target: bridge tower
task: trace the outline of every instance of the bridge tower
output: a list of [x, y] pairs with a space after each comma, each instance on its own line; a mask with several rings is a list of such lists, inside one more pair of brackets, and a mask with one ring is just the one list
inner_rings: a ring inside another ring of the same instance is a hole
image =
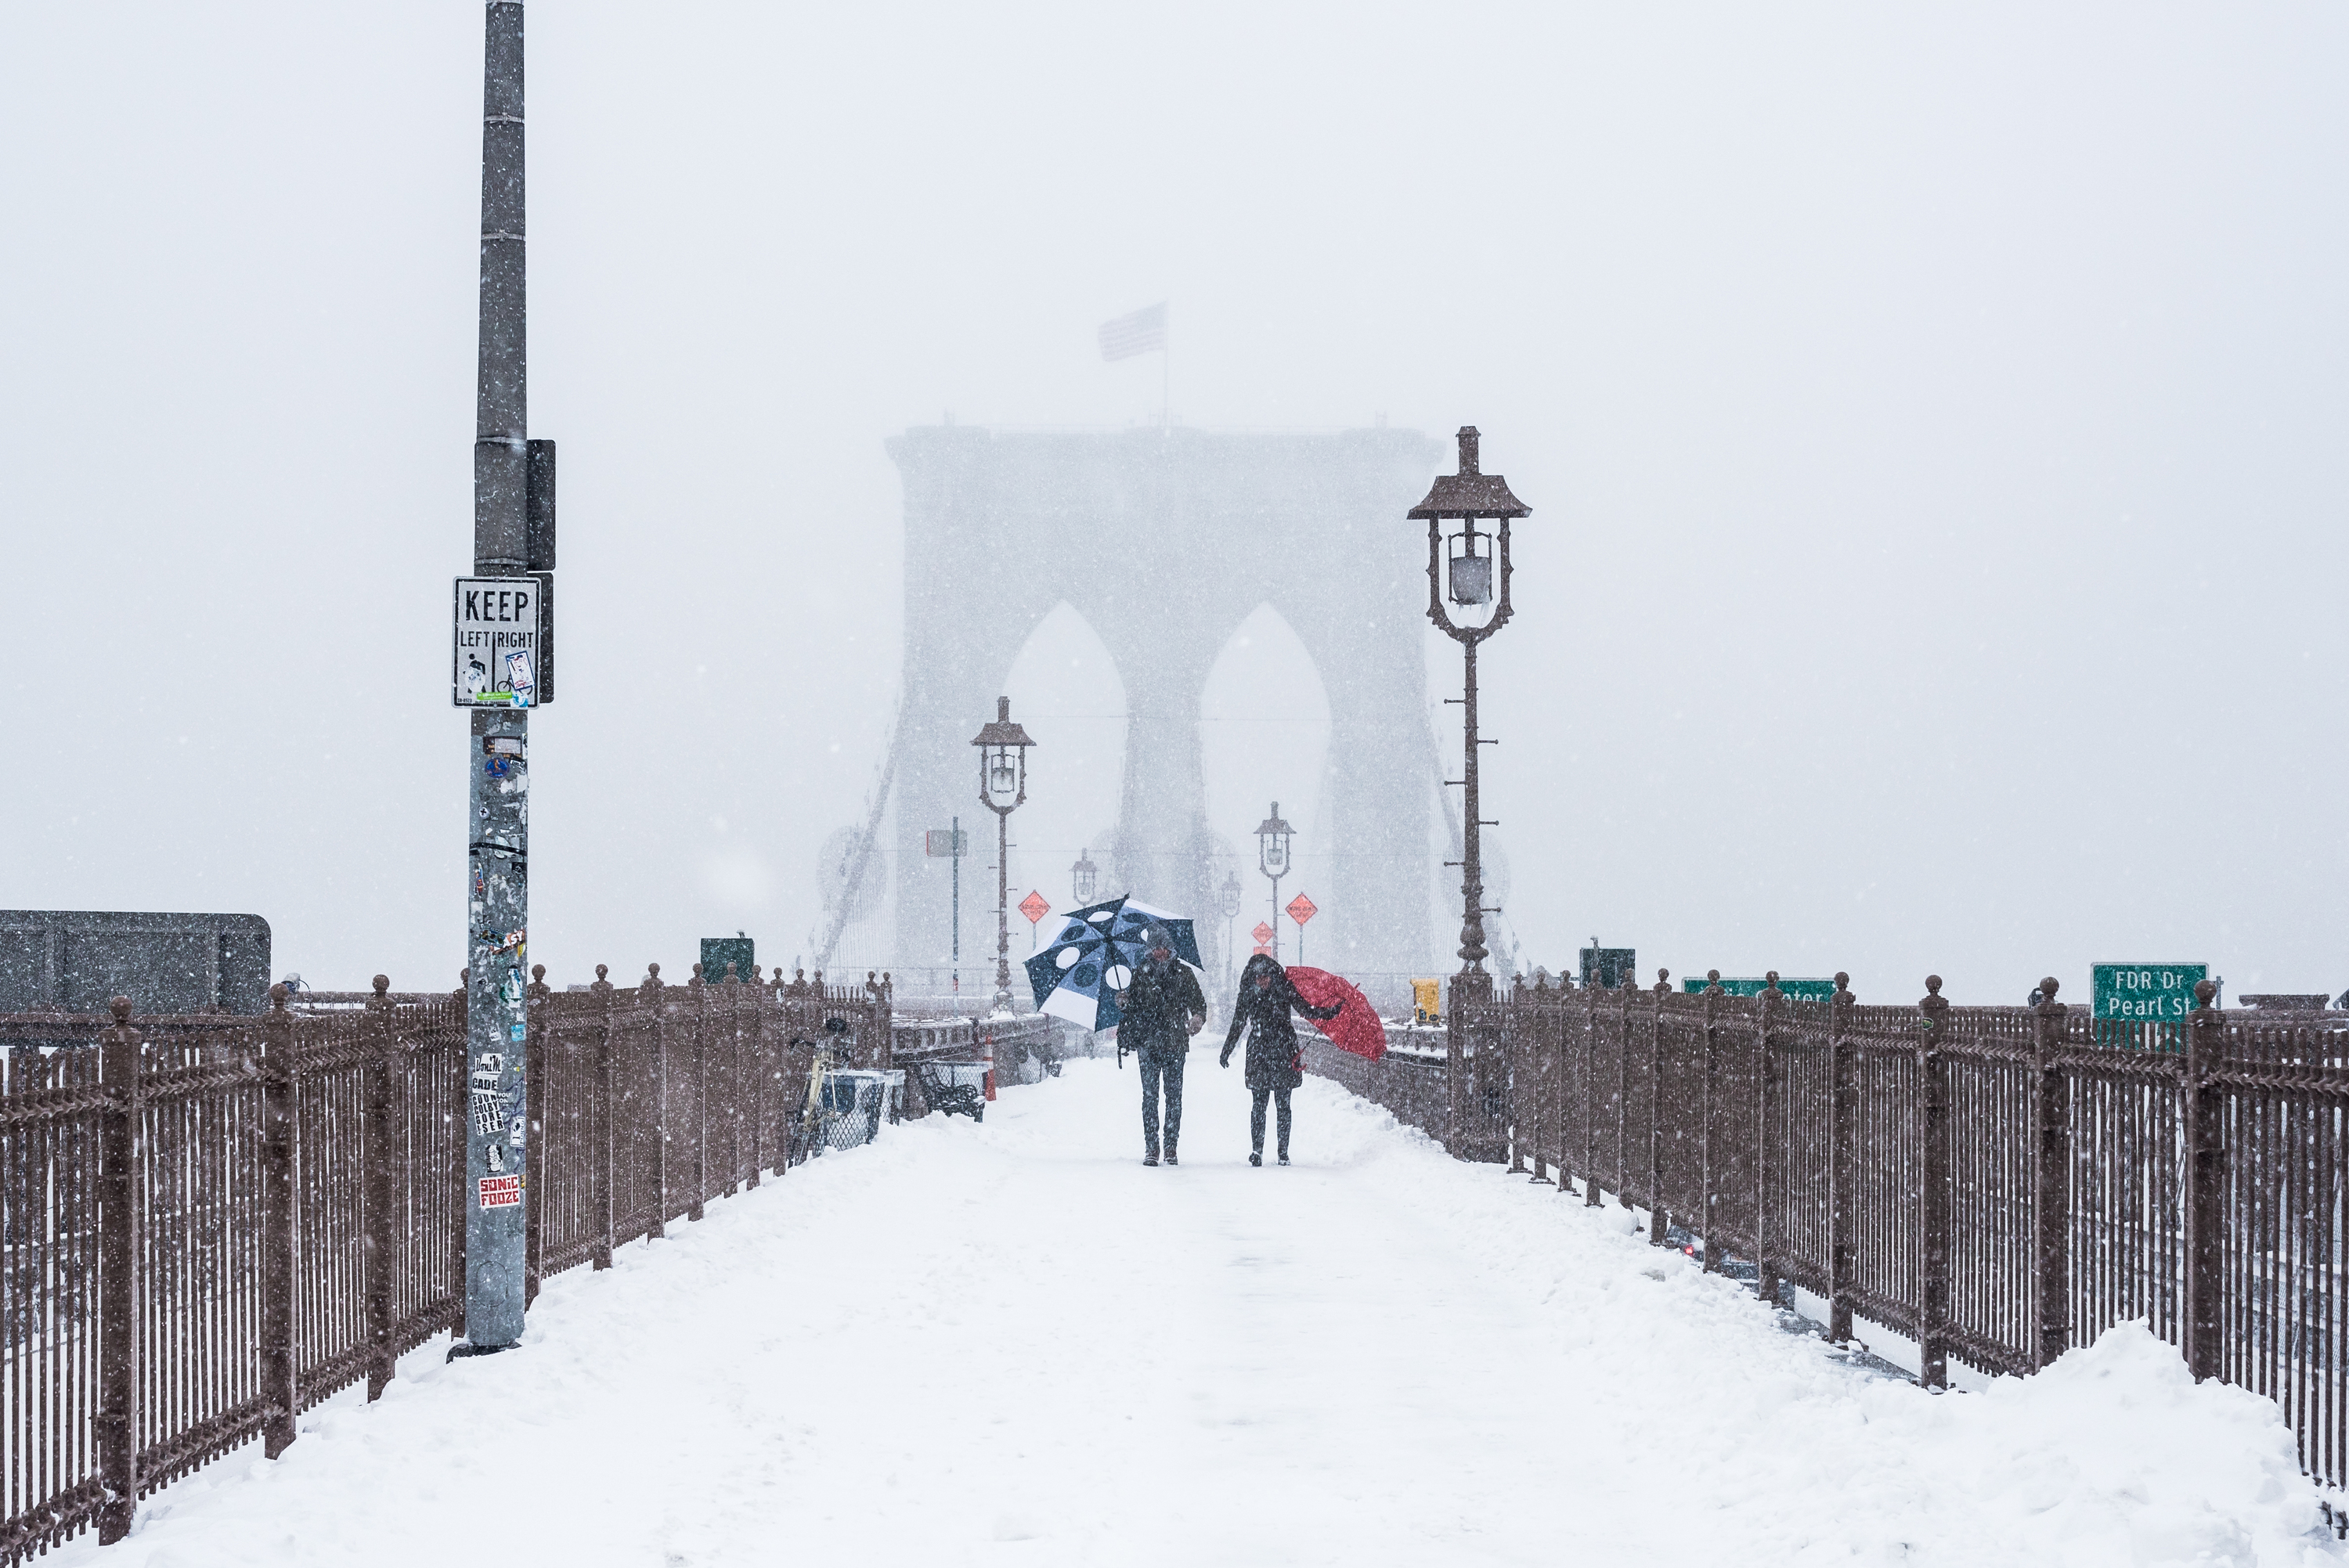
[[887, 444], [903, 480], [905, 540], [905, 699], [895, 748], [897, 963], [938, 964], [948, 948], [947, 911], [924, 883], [922, 831], [973, 807], [969, 733], [988, 715], [1018, 654], [1038, 624], [1064, 600], [1092, 625], [1115, 660], [1129, 713], [1114, 857], [1102, 886], [1207, 920], [1212, 912], [1199, 698], [1214, 659], [1242, 621], [1268, 602], [1294, 629], [1317, 665], [1331, 711], [1328, 811], [1336, 858], [1313, 952], [1331, 967], [1368, 974], [1420, 971], [1431, 959], [1428, 850], [1437, 762], [1425, 713], [1423, 541], [1403, 519], [1447, 450], [1421, 433], [1386, 428], [1319, 434], [1234, 433], [1151, 428], [1104, 433], [1006, 433], [948, 425], [911, 428]]

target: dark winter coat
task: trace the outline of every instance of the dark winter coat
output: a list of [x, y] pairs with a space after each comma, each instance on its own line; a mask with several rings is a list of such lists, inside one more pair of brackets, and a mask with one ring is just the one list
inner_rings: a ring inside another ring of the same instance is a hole
[[[1292, 1089], [1301, 1084], [1303, 1074], [1297, 1064], [1299, 1049], [1290, 1015], [1292, 1011], [1312, 1019], [1335, 1018], [1342, 1004], [1316, 1008], [1297, 993], [1281, 966], [1267, 955], [1252, 956], [1242, 976], [1222, 1057], [1226, 1065], [1243, 1031], [1252, 1026], [1246, 1054], [1245, 1078], [1249, 1089]], [[1272, 975], [1271, 986], [1260, 991], [1255, 983], [1257, 975], [1268, 972]]]
[[1164, 972], [1155, 972], [1146, 961], [1135, 969], [1126, 989], [1118, 995], [1119, 1010], [1118, 1040], [1121, 1050], [1152, 1050], [1163, 1055], [1187, 1052], [1192, 1015], [1204, 1019], [1207, 1006], [1195, 975], [1180, 961], [1170, 961]]

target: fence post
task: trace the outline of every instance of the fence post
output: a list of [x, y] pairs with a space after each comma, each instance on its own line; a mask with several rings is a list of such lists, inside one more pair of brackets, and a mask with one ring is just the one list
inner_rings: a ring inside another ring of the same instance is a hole
[[592, 1197], [598, 1233], [592, 1268], [601, 1271], [612, 1267], [616, 1229], [615, 1205], [616, 1124], [613, 1022], [614, 988], [607, 980], [607, 966], [599, 963], [591, 990], [599, 1015], [595, 1083], [595, 1119], [590, 1130]]
[[1857, 1292], [1855, 1244], [1857, 1195], [1854, 1185], [1858, 1092], [1854, 1048], [1850, 1037], [1854, 995], [1848, 989], [1848, 973], [1837, 972], [1830, 1015], [1831, 1084], [1829, 1254], [1830, 1316], [1827, 1338], [1839, 1346], [1850, 1343]]
[[752, 1016], [747, 1051], [750, 1103], [750, 1169], [746, 1185], [753, 1190], [761, 1184], [764, 1161], [768, 1078], [765, 1044], [768, 988], [760, 979], [760, 966], [754, 964], [750, 969]]
[[1756, 1282], [1757, 1298], [1775, 1306], [1779, 1296], [1780, 1278], [1773, 1265], [1769, 1222], [1773, 1164], [1771, 1115], [1774, 1100], [1772, 1090], [1775, 1064], [1773, 1049], [1772, 1026], [1785, 997], [1778, 986], [1778, 975], [1775, 970], [1766, 972], [1765, 986], [1758, 996], [1755, 1068], [1756, 1118], [1754, 1148]]
[[1501, 1012], [1501, 1076], [1506, 1088], [1506, 1112], [1501, 1135], [1506, 1145], [1509, 1174], [1526, 1174], [1522, 1138], [1518, 1125], [1519, 1097], [1517, 1093], [1522, 1032], [1516, 1025], [1522, 1013], [1525, 988], [1523, 974], [1514, 975], [1509, 991], [1495, 998]]
[[1628, 1119], [1630, 1021], [1630, 997], [1636, 984], [1632, 977], [1626, 975], [1613, 995], [1619, 1011], [1614, 1030], [1618, 1065], [1616, 1105], [1618, 1168], [1615, 1189], [1619, 1205], [1629, 1209], [1633, 1205], [1629, 1192], [1630, 1167], [1630, 1126]]
[[551, 990], [544, 983], [545, 965], [535, 965], [526, 995], [526, 1071], [525, 1092], [526, 1141], [524, 1152], [525, 1243], [524, 1304], [526, 1311], [539, 1292], [543, 1272], [543, 1221], [548, 1193], [545, 1119], [548, 1045], [547, 1037], [552, 1022]]
[[270, 988], [271, 1009], [264, 1020], [263, 1088], [264, 1100], [262, 1192], [264, 1218], [261, 1316], [263, 1393], [270, 1408], [264, 1430], [264, 1455], [274, 1460], [295, 1439], [298, 1399], [294, 1346], [293, 1299], [295, 1253], [294, 1018], [286, 1010], [287, 990], [281, 983]]
[[101, 1349], [99, 1406], [95, 1424], [102, 1501], [98, 1517], [100, 1542], [120, 1542], [130, 1531], [139, 1492], [138, 1460], [144, 1364], [139, 1295], [145, 1249], [138, 1185], [143, 1117], [140, 1078], [142, 1067], [141, 1032], [129, 1024], [129, 998], [118, 996], [110, 1003], [115, 1024], [104, 1033], [99, 1067], [105, 1099], [100, 1134], [99, 1231], [100, 1249], [99, 1346]]
[[2070, 1347], [2070, 1281], [2067, 1241], [2071, 1148], [2067, 1077], [2056, 1056], [2064, 1040], [2067, 1005], [2055, 1000], [2059, 982], [2049, 976], [2041, 982], [2042, 1000], [2035, 1008], [2033, 1091], [2034, 1258], [2036, 1336], [2033, 1367], [2048, 1367]]
[[652, 1184], [655, 1208], [647, 1233], [648, 1240], [666, 1237], [666, 1220], [672, 1212], [668, 1174], [668, 1156], [672, 1125], [668, 1090], [668, 1065], [664, 991], [657, 963], [650, 963], [646, 979], [640, 983], [639, 998], [647, 1006], [649, 1019], [651, 1051], [651, 1094], [654, 1104], [654, 1124]]
[[[731, 1041], [728, 1076], [729, 1127], [730, 1131], [727, 1194], [731, 1197], [746, 1181], [744, 1169], [747, 1148], [747, 1036], [742, 1018], [742, 1002], [749, 989], [749, 976], [740, 974], [730, 961], [728, 971], [730, 1037]], [[755, 1185], [755, 1171], [746, 1180]]]
[[369, 1401], [378, 1398], [395, 1374], [392, 1315], [393, 1275], [398, 1247], [393, 1223], [395, 1151], [404, 1142], [391, 1124], [391, 1058], [394, 1044], [388, 976], [373, 976], [373, 994], [365, 1005], [365, 1106], [362, 1143], [368, 1330], [373, 1351], [367, 1383]]
[[2183, 1348], [2189, 1369], [2198, 1381], [2220, 1377], [2222, 1368], [2221, 1336], [2227, 1160], [2220, 1091], [2209, 1081], [2224, 1047], [2224, 1016], [2212, 1004], [2216, 985], [2206, 978], [2194, 987], [2199, 1006], [2189, 1016], [2188, 1049], [2184, 1073], [2186, 1140], [2189, 1157], [2186, 1226], [2187, 1295]]
[[454, 1186], [450, 1212], [453, 1220], [453, 1275], [450, 1283], [453, 1325], [461, 1326], [467, 1292], [469, 1214], [476, 1199], [468, 1174], [465, 1155], [470, 1092], [469, 1002], [470, 967], [460, 970], [460, 985], [450, 998], [458, 1047], [452, 1054], [455, 1153], [448, 1163], [449, 1176]]
[[1595, 1163], [1599, 1124], [1599, 1109], [1597, 1105], [1598, 996], [1599, 989], [1594, 975], [1587, 978], [1583, 987], [1585, 1007], [1582, 1061], [1583, 1106], [1586, 1138], [1586, 1160], [1583, 1177], [1586, 1206], [1598, 1206], [1601, 1203], [1600, 1186]]
[[1663, 1245], [1666, 1240], [1670, 1224], [1664, 1194], [1661, 1099], [1661, 1024], [1665, 996], [1669, 991], [1669, 969], [1659, 968], [1650, 1009], [1650, 1065], [1649, 1117], [1647, 1137], [1651, 1209], [1650, 1244]]
[[1725, 993], [1719, 984], [1720, 971], [1709, 969], [1707, 987], [1702, 994], [1702, 1058], [1700, 1088], [1700, 1215], [1698, 1230], [1704, 1242], [1703, 1273], [1713, 1273], [1719, 1269], [1719, 1249], [1713, 1244], [1714, 1171], [1714, 1092], [1717, 1071], [1717, 1017], [1720, 999]]
[[1520, 1126], [1530, 1154], [1530, 1181], [1538, 1183], [1547, 1181], [1547, 1165], [1541, 1130], [1547, 1120], [1546, 1080], [1543, 1025], [1548, 997], [1546, 976], [1537, 975], [1533, 987], [1518, 986], [1517, 1028], [1530, 1088], [1529, 1108], [1522, 1115]]
[[691, 1055], [694, 1102], [690, 1200], [686, 1217], [689, 1222], [701, 1221], [705, 1215], [704, 1202], [707, 1190], [708, 1057], [708, 985], [701, 964], [696, 963], [688, 987], [692, 1009]]
[[1919, 1307], [1920, 1383], [1930, 1389], [1946, 1387], [1947, 1357], [1944, 1332], [1949, 1312], [1951, 1238], [1950, 1139], [1944, 1054], [1950, 1002], [1940, 995], [1941, 977], [1928, 975], [1927, 995], [1919, 1004], [1922, 1019], [1917, 1058], [1920, 1078], [1922, 1119], [1920, 1232], [1921, 1243], [1920, 1297]]

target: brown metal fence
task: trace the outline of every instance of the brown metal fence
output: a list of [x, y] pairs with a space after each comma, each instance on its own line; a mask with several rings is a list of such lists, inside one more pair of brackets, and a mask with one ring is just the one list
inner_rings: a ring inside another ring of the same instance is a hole
[[1373, 1065], [1314, 1041], [1305, 1063], [1472, 1160], [1505, 1161], [1598, 1205], [1606, 1194], [1651, 1212], [1654, 1240], [1676, 1223], [1703, 1238], [1707, 1269], [1732, 1255], [1753, 1263], [1766, 1298], [1790, 1281], [1825, 1301], [1831, 1338], [1850, 1340], [1856, 1318], [1871, 1320], [1915, 1341], [1926, 1383], [1944, 1385], [1951, 1357], [1990, 1373], [2029, 1373], [2116, 1322], [2141, 1317], [2181, 1348], [2191, 1369], [2269, 1394], [2284, 1408], [2309, 1472], [2332, 1485], [2349, 1483], [2349, 1016], [2201, 1008], [2182, 1026], [2102, 1022], [2052, 998], [2034, 1007], [1953, 1007], [1933, 977], [1914, 1006], [1859, 1006], [1841, 975], [1832, 1002], [1794, 1001], [1775, 990], [1759, 995], [1537, 986], [1454, 1006], [1443, 1056], [1400, 1050]]
[[[462, 1320], [465, 995], [393, 995], [380, 976], [373, 995], [287, 996], [280, 987], [265, 1017], [115, 1016], [0, 1015], [0, 1563], [14, 1563], [97, 1522], [103, 1539], [119, 1539], [138, 1498], [258, 1437], [273, 1457], [294, 1440], [297, 1413], [360, 1379], [378, 1397], [400, 1355]], [[889, 1065], [892, 1016], [885, 977], [846, 987], [809, 981], [663, 985], [655, 965], [640, 985], [564, 992], [531, 987], [527, 1288], [581, 1263], [608, 1268], [615, 1247], [701, 1215], [706, 1202], [781, 1173], [804, 1154], [802, 1113], [817, 1043], [841, 1040], [859, 1066]]]

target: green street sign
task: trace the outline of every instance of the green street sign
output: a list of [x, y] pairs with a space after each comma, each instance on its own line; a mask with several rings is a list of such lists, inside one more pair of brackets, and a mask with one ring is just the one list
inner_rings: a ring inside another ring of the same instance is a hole
[[2178, 1022], [2200, 1006], [2193, 994], [2196, 985], [2207, 977], [2207, 965], [2199, 964], [2136, 964], [2100, 963], [2092, 965], [2093, 1017], [2130, 1022]]
[[[1781, 977], [1777, 983], [1780, 993], [1788, 999], [1813, 1002], [1830, 1002], [1837, 991], [1833, 979], [1810, 979]], [[1719, 983], [1725, 994], [1734, 996], [1757, 996], [1769, 986], [1767, 977], [1723, 977]], [[1702, 994], [1710, 983], [1702, 978], [1683, 978], [1683, 991], [1689, 994]]]

